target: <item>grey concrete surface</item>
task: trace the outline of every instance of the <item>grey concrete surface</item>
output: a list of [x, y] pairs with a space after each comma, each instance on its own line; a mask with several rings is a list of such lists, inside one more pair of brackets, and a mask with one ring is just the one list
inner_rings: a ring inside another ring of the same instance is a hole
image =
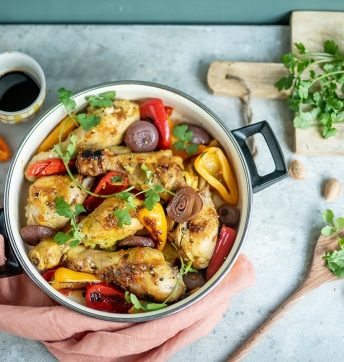
[[[57, 91], [61, 86], [74, 91], [102, 82], [127, 79], [153, 81], [171, 86], [187, 93], [201, 101], [225, 121], [230, 129], [235, 129], [244, 125], [242, 105], [238, 99], [212, 96], [206, 88], [206, 75], [210, 63], [215, 60], [278, 62], [280, 55], [289, 51], [289, 27], [285, 26], [72, 26], [0, 26], [0, 51], [15, 50], [29, 54], [41, 64], [46, 76], [48, 92], [43, 111], [57, 103]], [[344, 180], [343, 158], [338, 156], [317, 157], [297, 156], [293, 153], [293, 138], [292, 115], [283, 101], [253, 99], [254, 123], [266, 119], [276, 134], [288, 163], [295, 157], [304, 163], [309, 177], [302, 182], [289, 178], [254, 195], [253, 202], [253, 217], [249, 233], [243, 251], [251, 259], [256, 271], [258, 283], [233, 298], [227, 312], [211, 333], [176, 353], [167, 361], [196, 360], [200, 362], [225, 362], [229, 357], [299, 286], [306, 274], [310, 264], [313, 250], [323, 224], [321, 212], [330, 206], [338, 216], [344, 216], [343, 194], [330, 204], [326, 203], [322, 192], [326, 178], [334, 177]], [[308, 295], [294, 308], [243, 361], [247, 362], [268, 361], [288, 362], [321, 361], [342, 361], [344, 356], [344, 331], [341, 320], [344, 303], [344, 290], [342, 281], [336, 281], [319, 288]], [[0, 361], [34, 362], [52, 362], [56, 360], [41, 343], [0, 332]], [[0, 134], [6, 137], [13, 153], [33, 122], [14, 126], [0, 123]], [[0, 168], [0, 204], [2, 204], [5, 178], [9, 164], [1, 163]], [[259, 143], [261, 152], [257, 162], [260, 170], [267, 168], [269, 156], [264, 150], [263, 144]]]

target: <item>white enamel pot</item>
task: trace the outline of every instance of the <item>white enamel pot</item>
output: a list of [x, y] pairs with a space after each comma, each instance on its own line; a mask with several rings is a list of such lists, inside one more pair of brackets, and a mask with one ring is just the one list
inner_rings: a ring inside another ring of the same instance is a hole
[[[21, 273], [23, 269], [41, 289], [57, 302], [80, 313], [99, 319], [122, 322], [138, 322], [156, 319], [166, 316], [188, 307], [204, 296], [219, 283], [232, 267], [243, 246], [249, 230], [252, 210], [252, 198], [253, 194], [285, 178], [288, 174], [281, 149], [268, 123], [264, 121], [235, 130], [230, 131], [220, 119], [210, 110], [198, 101], [180, 91], [161, 85], [147, 82], [129, 81], [121, 81], [97, 85], [81, 91], [73, 97], [79, 109], [85, 104], [85, 96], [99, 94], [113, 90], [116, 90], [116, 98], [132, 100], [146, 98], [161, 98], [166, 106], [170, 106], [176, 109], [188, 120], [205, 128], [223, 147], [238, 182], [240, 196], [239, 207], [241, 215], [237, 231], [237, 238], [231, 251], [222, 266], [209, 282], [192, 295], [161, 310], [138, 314], [120, 314], [97, 311], [86, 307], [78, 302], [63, 295], [51, 287], [42, 277], [40, 273], [29, 260], [28, 256], [29, 246], [22, 241], [19, 231], [26, 223], [24, 208], [27, 202], [29, 183], [24, 176], [24, 168], [32, 157], [37, 147], [57, 124], [66, 116], [66, 112], [62, 104], [58, 104], [45, 113], [34, 125], [19, 147], [13, 158], [6, 180], [4, 209], [0, 212], [0, 233], [4, 234], [7, 242], [6, 249], [7, 263], [4, 267], [0, 267], [0, 278]], [[259, 176], [256, 166], [246, 143], [247, 138], [258, 133], [262, 134], [265, 139], [275, 163], [275, 170], [270, 174], [263, 176]]]

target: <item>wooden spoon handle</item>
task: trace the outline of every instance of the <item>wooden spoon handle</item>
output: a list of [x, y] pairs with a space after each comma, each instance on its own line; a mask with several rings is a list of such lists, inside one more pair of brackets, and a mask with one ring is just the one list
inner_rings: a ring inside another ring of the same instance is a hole
[[286, 315], [290, 310], [311, 290], [303, 284], [302, 284], [264, 323], [232, 356], [227, 362], [234, 362], [239, 361], [247, 355], [260, 341], [264, 339], [271, 329], [273, 329]]

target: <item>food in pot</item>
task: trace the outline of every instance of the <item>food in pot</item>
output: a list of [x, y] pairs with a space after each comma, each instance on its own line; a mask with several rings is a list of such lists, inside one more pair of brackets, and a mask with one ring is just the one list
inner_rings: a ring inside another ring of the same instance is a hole
[[[238, 187], [228, 161], [220, 147], [203, 128], [173, 119], [173, 109], [163, 104], [161, 99], [149, 99], [142, 101], [113, 100], [114, 92], [88, 97], [90, 104], [86, 113], [75, 114], [71, 92], [61, 89], [58, 94], [69, 115], [46, 139], [25, 169], [25, 176], [31, 183], [26, 210], [27, 226], [22, 229], [22, 237], [30, 246], [29, 258], [52, 287], [66, 294], [76, 289], [86, 289], [86, 306], [101, 311], [116, 313], [145, 312], [160, 309], [185, 297], [204, 285], [219, 269], [228, 255], [235, 240], [235, 230], [228, 228], [229, 209], [239, 202]], [[222, 208], [216, 210], [213, 200], [215, 194], [222, 199]], [[235, 223], [231, 221], [231, 227], [237, 227], [241, 213], [237, 210]], [[70, 126], [70, 122], [79, 124], [76, 128]]]

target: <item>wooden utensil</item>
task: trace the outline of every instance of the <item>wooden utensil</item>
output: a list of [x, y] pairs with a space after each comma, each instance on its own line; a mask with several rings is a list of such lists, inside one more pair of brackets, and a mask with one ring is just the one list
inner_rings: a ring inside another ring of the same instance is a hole
[[[283, 99], [288, 95], [288, 91], [279, 92], [275, 86], [276, 81], [283, 77], [288, 76], [289, 72], [282, 63], [262, 63], [214, 61], [211, 64], [208, 71], [207, 81], [210, 92], [216, 95], [235, 97], [242, 97], [246, 95], [245, 87], [234, 78], [240, 78], [246, 81], [250, 86], [253, 98]], [[342, 34], [342, 25], [344, 21], [344, 12], [300, 11], [293, 11], [290, 19], [291, 35], [291, 52], [298, 54], [295, 43], [303, 43], [307, 49], [313, 52], [323, 52], [323, 45], [326, 40], [334, 40], [342, 52], [344, 51], [344, 38]], [[337, 134], [329, 140], [323, 138], [317, 127], [311, 127], [307, 129], [294, 128], [294, 152], [298, 154], [311, 155], [344, 155], [344, 124], [340, 123], [336, 123]], [[318, 74], [322, 73], [321, 66], [313, 66], [312, 69]], [[340, 85], [337, 92], [340, 94]], [[304, 76], [308, 79], [308, 73]], [[290, 125], [292, 128], [292, 121]]]
[[[325, 263], [322, 257], [326, 255], [327, 252], [338, 249], [338, 243], [335, 234], [329, 237], [320, 236], [318, 240], [314, 251], [313, 258], [309, 272], [302, 284], [265, 322], [231, 357], [227, 362], [232, 362], [241, 361], [260, 341], [264, 339], [271, 329], [273, 329], [286, 315], [306, 294], [327, 282], [339, 280], [329, 269], [325, 267]], [[338, 234], [341, 239], [344, 235], [344, 229]]]

